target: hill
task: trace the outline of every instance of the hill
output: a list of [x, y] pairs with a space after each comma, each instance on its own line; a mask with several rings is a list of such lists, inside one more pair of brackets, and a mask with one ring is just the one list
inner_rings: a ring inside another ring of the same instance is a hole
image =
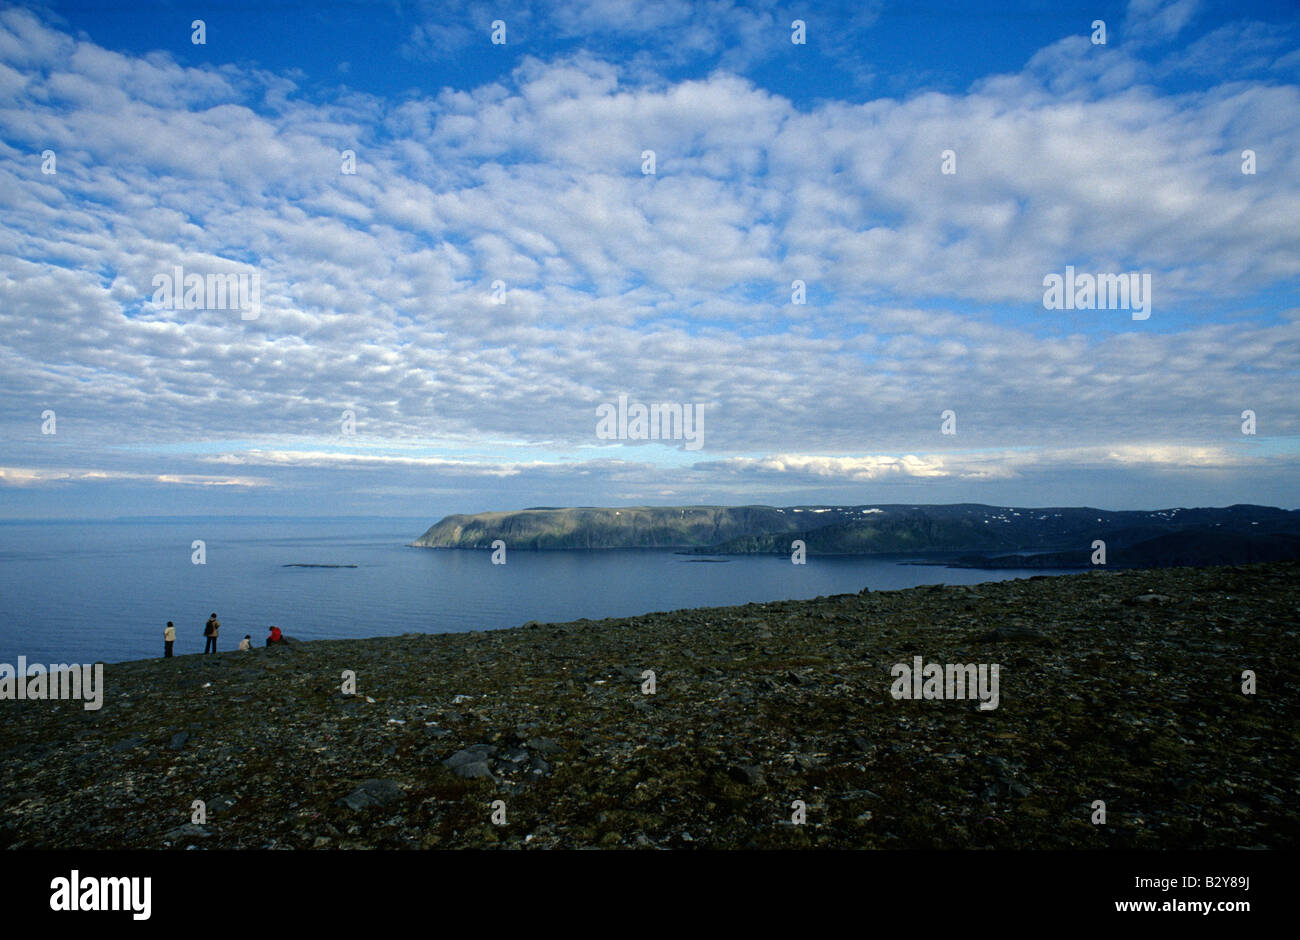
[[960, 564], [976, 567], [1015, 567], [1009, 553], [1057, 553], [1029, 563], [1029, 567], [1089, 566], [1093, 540], [1106, 541], [1109, 565], [1140, 567], [1180, 564], [1232, 563], [1300, 558], [1300, 512], [1251, 505], [1145, 511], [1109, 511], [1087, 507], [1027, 508], [997, 507], [978, 504], [910, 505], [883, 504], [850, 506], [738, 507], [701, 506], [538, 509], [446, 516], [412, 543], [421, 548], [487, 549], [498, 538], [515, 550], [662, 548], [713, 554], [789, 554], [793, 540], [804, 540], [808, 555], [966, 553]]

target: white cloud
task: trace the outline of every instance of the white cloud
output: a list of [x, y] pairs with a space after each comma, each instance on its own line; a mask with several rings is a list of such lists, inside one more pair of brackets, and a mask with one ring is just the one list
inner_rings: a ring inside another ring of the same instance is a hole
[[0, 486], [24, 487], [68, 483], [107, 482], [141, 482], [168, 485], [211, 487], [259, 487], [268, 485], [266, 481], [250, 477], [209, 476], [189, 474], [155, 474], [99, 469], [60, 469], [0, 466]]
[[1200, 0], [1130, 0], [1125, 19], [1125, 35], [1138, 40], [1165, 40], [1173, 38], [1190, 23], [1198, 11]]
[[1164, 468], [1230, 468], [1260, 463], [1262, 459], [1223, 447], [1190, 447], [1178, 444], [1122, 444], [1110, 446], [969, 452], [892, 455], [838, 456], [782, 454], [755, 458], [741, 457], [697, 465], [701, 469], [743, 473], [803, 475], [861, 482], [896, 478], [1011, 479], [1026, 473], [1064, 469], [1117, 467], [1153, 469]]
[[[1300, 363], [1300, 317], [1256, 291], [1285, 292], [1300, 276], [1293, 221], [1300, 213], [1300, 130], [1279, 116], [1300, 112], [1300, 88], [1274, 80], [1233, 82], [1170, 96], [1147, 82], [1162, 73], [1203, 69], [1203, 49], [1153, 65], [1118, 45], [1099, 55], [1078, 35], [1045, 48], [1020, 72], [983, 81], [965, 92], [800, 107], [724, 69], [690, 82], [648, 76], [584, 51], [552, 61], [524, 57], [511, 77], [481, 87], [389, 102], [352, 92], [299, 98], [291, 78], [237, 68], [183, 68], [164, 56], [128, 57], [42, 26], [31, 12], [0, 11], [0, 326], [6, 450], [45, 467], [36, 415], [52, 407], [79, 460], [122, 442], [333, 440], [343, 408], [354, 408], [361, 433], [389, 445], [451, 439], [469, 449], [499, 437], [577, 450], [595, 442], [595, 405], [618, 396], [706, 405], [706, 448], [728, 472], [847, 480], [1001, 478], [1035, 464], [1032, 457], [964, 458], [952, 448], [1043, 448], [1037, 466], [1217, 466], [1247, 407], [1271, 435], [1300, 435], [1295, 376]], [[1151, 271], [1157, 298], [1151, 322], [1139, 328], [1122, 312], [1050, 313], [1041, 308], [1042, 277], [1064, 268]], [[194, 272], [248, 266], [261, 274], [262, 315], [246, 322], [236, 311], [158, 309], [150, 279], [179, 263]], [[283, 445], [230, 455], [231, 462], [285, 469], [401, 468], [467, 474], [567, 473], [565, 465], [348, 455]], [[685, 6], [599, 5], [611, 32], [651, 35], [663, 24], [696, 22]], [[1156, 36], [1181, 33], [1192, 14], [1184, 4], [1133, 4], [1129, 20]], [[1278, 37], [1244, 28], [1215, 41], [1281, 57]], [[770, 6], [728, 21], [760, 48]], [[518, 28], [578, 28], [576, 20], [528, 12]], [[958, 411], [958, 438], [939, 437], [939, 413]], [[1243, 177], [1239, 152], [1257, 149], [1261, 173]], [[957, 176], [940, 176], [940, 151], [957, 150]], [[808, 282], [809, 304], [790, 305], [793, 279]], [[340, 174], [340, 150], [357, 151], [357, 175]], [[40, 173], [40, 152], [57, 151], [58, 175]], [[640, 173], [643, 149], [656, 150], [658, 174]], [[506, 282], [509, 303], [492, 303], [494, 280]], [[425, 45], [462, 40], [428, 33]]]

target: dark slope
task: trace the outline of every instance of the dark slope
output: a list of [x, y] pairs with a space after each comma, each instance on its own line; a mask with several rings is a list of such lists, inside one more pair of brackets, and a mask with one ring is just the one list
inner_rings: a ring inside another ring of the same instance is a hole
[[[1300, 607], [1300, 564], [1096, 573], [950, 588], [930, 587], [464, 634], [412, 635], [108, 664], [103, 709], [43, 701], [0, 702], [0, 846], [12, 848], [360, 848], [391, 847], [1283, 848], [1300, 846], [1294, 782], [1300, 778]], [[935, 663], [1000, 663], [1000, 705], [982, 712], [972, 700], [894, 700], [891, 667], [916, 656]], [[357, 672], [357, 695], [340, 694], [342, 670]], [[207, 801], [206, 824], [189, 823], [195, 798]], [[789, 823], [793, 800], [807, 803], [806, 825]], [[508, 825], [490, 823], [494, 800], [506, 801]], [[1090, 822], [1095, 799], [1107, 804], [1106, 825]], [[1240, 689], [1246, 668], [1259, 677], [1256, 695]], [[656, 694], [641, 691], [646, 669], [656, 672]]]
[[978, 553], [985, 558], [1011, 552], [1065, 552], [1074, 560], [1100, 538], [1115, 557], [1131, 549], [1130, 558], [1175, 558], [1174, 546], [1156, 540], [1179, 535], [1202, 550], [1176, 556], [1209, 559], [1188, 564], [1216, 563], [1296, 557], [1279, 548], [1291, 536], [1300, 537], [1300, 512], [1257, 506], [1118, 512], [1082, 507], [1035, 509], [956, 504], [929, 506], [884, 505], [815, 507], [645, 507], [544, 509], [448, 516], [431, 527], [413, 544], [419, 547], [486, 549], [499, 538], [511, 549], [576, 549], [665, 548], [724, 554], [789, 553], [794, 539], [804, 540], [808, 554]]

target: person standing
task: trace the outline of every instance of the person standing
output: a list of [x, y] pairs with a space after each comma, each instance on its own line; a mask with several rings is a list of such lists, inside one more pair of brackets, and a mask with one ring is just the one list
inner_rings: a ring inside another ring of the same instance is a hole
[[175, 639], [175, 630], [173, 621], [168, 621], [164, 633], [164, 647], [165, 645], [164, 657], [173, 657], [173, 647]]
[[214, 611], [206, 623], [204, 634], [206, 638], [204, 653], [216, 653], [217, 641], [220, 624]]

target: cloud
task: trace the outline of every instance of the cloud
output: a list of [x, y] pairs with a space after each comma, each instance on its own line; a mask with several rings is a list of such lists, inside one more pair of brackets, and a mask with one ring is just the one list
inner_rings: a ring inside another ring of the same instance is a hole
[[171, 485], [210, 487], [259, 487], [268, 485], [266, 481], [248, 477], [224, 477], [187, 474], [154, 474], [96, 469], [63, 469], [8, 467], [0, 466], [0, 486], [26, 487], [65, 483], [136, 482]]
[[202, 458], [208, 462], [238, 465], [381, 469], [395, 467], [453, 471], [462, 475], [501, 477], [514, 476], [526, 470], [546, 468], [553, 465], [544, 461], [501, 463], [442, 458], [438, 457], [317, 451], [255, 450]]
[[852, 76], [861, 78], [860, 50], [883, 5], [875, 0], [823, 3], [812, 9], [790, 9], [772, 0], [580, 0], [562, 4], [523, 2], [511, 4], [508, 9], [469, 0], [423, 4], [420, 18], [400, 47], [400, 54], [409, 59], [433, 61], [470, 53], [476, 43], [490, 44], [492, 22], [504, 22], [507, 42], [494, 50], [505, 55], [517, 48], [532, 56], [545, 47], [570, 52], [580, 49], [607, 59], [618, 59], [630, 74], [653, 79], [686, 68], [720, 68], [742, 74], [776, 60], [791, 49], [791, 22], [803, 19], [822, 55]]
[[[714, 473], [821, 480], [1006, 479], [1033, 466], [1236, 467], [1241, 411], [1255, 409], [1268, 435], [1300, 435], [1295, 376], [1300, 359], [1294, 220], [1300, 212], [1300, 130], [1278, 116], [1300, 112], [1300, 89], [1275, 77], [1294, 34], [1253, 24], [1223, 27], [1165, 55], [1119, 45], [1100, 54], [1080, 35], [1049, 44], [1020, 70], [990, 77], [959, 93], [796, 104], [743, 73], [789, 25], [782, 7], [714, 5], [726, 41], [698, 34], [701, 6], [616, 3], [527, 8], [509, 26], [526, 50], [500, 81], [389, 100], [348, 91], [300, 94], [294, 78], [237, 66], [185, 68], [165, 55], [131, 56], [76, 39], [23, 10], [0, 11], [0, 380], [5, 461], [35, 467], [106, 465], [113, 446], [256, 439], [266, 446], [221, 458], [287, 475], [296, 471], [432, 473], [527, 478], [595, 470], [575, 457], [595, 439], [596, 405], [618, 398], [702, 404], [709, 423], [700, 486]], [[1156, 297], [1151, 321], [1136, 325], [1124, 311], [1044, 311], [1042, 277], [1065, 268], [1151, 273]], [[153, 277], [178, 265], [200, 274], [246, 269], [260, 276], [261, 315], [248, 320], [232, 309], [174, 309], [153, 301]], [[342, 411], [354, 411], [359, 433], [388, 447], [449, 444], [473, 453], [489, 441], [545, 442], [561, 456], [545, 461], [335, 453]], [[717, 57], [717, 68], [686, 80], [643, 66], [618, 43], [657, 49], [667, 32]], [[630, 447], [597, 471], [657, 490], [687, 462], [672, 448]], [[1191, 6], [1133, 3], [1128, 25], [1166, 39], [1192, 30]], [[1251, 51], [1249, 68], [1272, 77], [1217, 81], [1212, 54], [1220, 47]], [[470, 41], [423, 25], [412, 56]], [[1199, 89], [1163, 92], [1161, 78], [1195, 73], [1209, 82]], [[58, 412], [58, 447], [44, 447], [37, 415]], [[541, 37], [592, 40], [547, 56]], [[958, 437], [938, 434], [942, 410], [958, 412]], [[1260, 173], [1242, 175], [1241, 150], [1258, 152]], [[342, 150], [357, 153], [357, 174], [340, 173]], [[943, 150], [955, 150], [957, 174], [939, 173]], [[957, 447], [1004, 453], [998, 460], [956, 454]], [[791, 304], [793, 281], [805, 281], [808, 303]], [[45, 150], [57, 154], [57, 174], [41, 172]], [[643, 151], [654, 150], [656, 173], [642, 174]], [[1151, 440], [1167, 441], [1169, 460], [1156, 460]]]
[[894, 478], [1011, 479], [1028, 472], [1046, 472], [1069, 468], [1230, 468], [1261, 462], [1262, 458], [1235, 452], [1225, 447], [1190, 447], [1178, 444], [1150, 444], [998, 451], [978, 453], [937, 453], [897, 456], [873, 455], [866, 456], [774, 455], [755, 458], [741, 457], [698, 464], [696, 469], [755, 474], [785, 474], [863, 482]]
[[892, 475], [915, 477], [932, 477], [946, 474], [943, 457], [926, 459], [911, 455], [900, 457], [873, 456], [863, 457], [834, 457], [799, 455], [776, 455], [762, 458], [733, 458], [720, 462], [722, 467], [743, 471], [805, 474], [820, 477], [838, 477], [855, 481], [869, 481]]
[[1171, 39], [1181, 32], [1194, 18], [1200, 6], [1199, 0], [1130, 0], [1125, 17], [1125, 37], [1141, 41]]

